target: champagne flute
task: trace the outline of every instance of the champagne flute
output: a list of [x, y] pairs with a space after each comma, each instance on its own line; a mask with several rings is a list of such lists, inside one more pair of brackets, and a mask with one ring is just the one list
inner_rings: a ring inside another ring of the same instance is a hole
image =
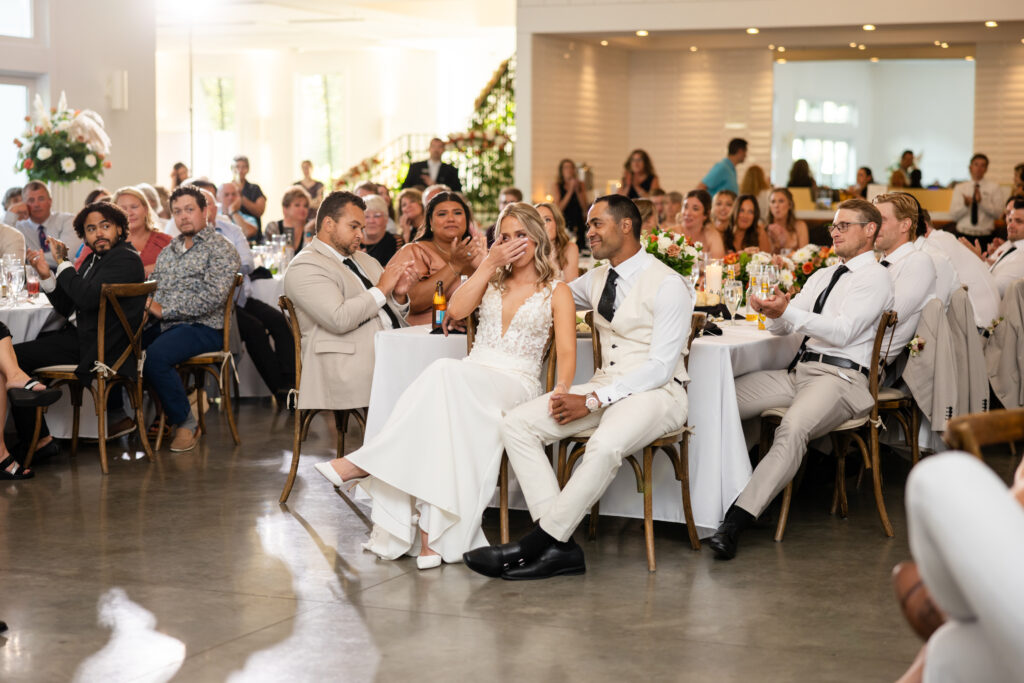
[[737, 280], [730, 279], [723, 282], [722, 297], [730, 315], [730, 325], [735, 325], [735, 314], [743, 294], [742, 282]]

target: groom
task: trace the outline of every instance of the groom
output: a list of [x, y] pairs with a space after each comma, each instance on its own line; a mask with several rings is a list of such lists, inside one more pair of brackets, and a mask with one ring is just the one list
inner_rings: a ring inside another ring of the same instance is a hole
[[[570, 283], [577, 309], [594, 309], [594, 324], [600, 333], [602, 365], [589, 383], [572, 387], [569, 394], [548, 394], [519, 406], [507, 415], [501, 427], [505, 448], [537, 526], [518, 542], [476, 549], [464, 554], [465, 565], [483, 575], [511, 580], [535, 579], [585, 572], [584, 552], [572, 539], [573, 531], [614, 478], [623, 458], [657, 438], [685, 425], [687, 410], [685, 350], [694, 303], [693, 291], [678, 274], [641, 248], [641, 217], [633, 201], [622, 195], [598, 197], [588, 213], [588, 236], [594, 257], [611, 261]], [[561, 491], [543, 446], [593, 428], [581, 464]]]

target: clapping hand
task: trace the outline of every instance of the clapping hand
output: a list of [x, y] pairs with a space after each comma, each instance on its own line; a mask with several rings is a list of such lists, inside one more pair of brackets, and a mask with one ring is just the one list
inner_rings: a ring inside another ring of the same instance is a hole
[[419, 278], [414, 261], [397, 261], [392, 259], [387, 265], [380, 277], [376, 286], [386, 297], [393, 294], [406, 295], [410, 288]]
[[27, 261], [36, 271], [41, 279], [46, 280], [51, 276], [51, 271], [49, 265], [46, 261], [43, 251], [29, 249], [26, 251]]
[[467, 236], [460, 241], [458, 237], [453, 237], [450, 245], [451, 265], [452, 269], [458, 274], [462, 273], [472, 266], [478, 253], [479, 245], [472, 236]]
[[982, 249], [978, 240], [974, 240], [973, 244], [964, 237], [960, 237], [959, 242], [966, 247], [982, 260], [985, 260], [986, 256]]
[[55, 260], [58, 264], [67, 259], [68, 251], [67, 245], [53, 237], [48, 237], [47, 240], [51, 252]]

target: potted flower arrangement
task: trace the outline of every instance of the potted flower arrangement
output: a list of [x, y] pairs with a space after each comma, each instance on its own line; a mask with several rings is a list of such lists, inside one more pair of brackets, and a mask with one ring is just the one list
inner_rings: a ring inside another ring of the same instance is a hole
[[47, 111], [39, 95], [34, 100], [34, 117], [25, 117], [30, 126], [21, 137], [13, 140], [18, 149], [15, 171], [25, 171], [29, 179], [52, 183], [66, 184], [80, 180], [100, 181], [105, 170], [112, 165], [106, 158], [110, 150], [110, 137], [105, 133], [103, 119], [93, 110], [68, 110], [65, 95], [62, 91], [58, 106]]
[[688, 243], [684, 236], [655, 228], [641, 239], [641, 244], [643, 248], [685, 278], [690, 276], [697, 258], [702, 250], [702, 246], [699, 242], [692, 245]]

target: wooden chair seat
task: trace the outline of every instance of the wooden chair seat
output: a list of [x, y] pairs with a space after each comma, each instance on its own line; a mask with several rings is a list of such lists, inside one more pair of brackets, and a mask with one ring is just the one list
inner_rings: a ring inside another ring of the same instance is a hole
[[[651, 442], [651, 445], [657, 447], [668, 445], [672, 445], [678, 441], [680, 436], [684, 433], [693, 434], [693, 428], [686, 424], [685, 426], [675, 431], [667, 433], [655, 441]], [[582, 431], [566, 439], [566, 441], [577, 443], [585, 443], [595, 432], [597, 428], [591, 428]]]
[[178, 364], [180, 366], [218, 365], [224, 362], [231, 354], [226, 351], [217, 351], [194, 356]]
[[907, 400], [911, 398], [908, 394], [894, 387], [886, 387], [884, 388], [880, 388], [878, 394], [878, 401], [881, 403]]
[[59, 364], [38, 368], [32, 373], [40, 378], [53, 379], [63, 379], [70, 380], [76, 378], [75, 371], [78, 366], [71, 364]]

